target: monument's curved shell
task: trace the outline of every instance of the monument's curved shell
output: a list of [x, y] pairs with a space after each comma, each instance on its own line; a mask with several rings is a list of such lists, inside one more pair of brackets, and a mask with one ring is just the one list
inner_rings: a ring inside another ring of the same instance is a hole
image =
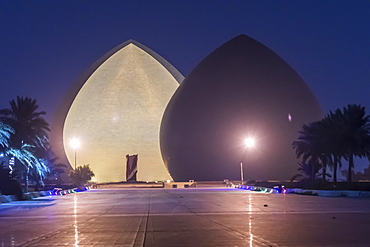
[[[240, 179], [240, 163], [243, 162], [244, 174], [244, 179], [290, 179], [297, 171], [297, 160], [291, 144], [297, 137], [302, 124], [317, 120], [322, 117], [321, 109], [313, 94], [299, 75], [282, 59], [270, 49], [253, 39], [245, 35], [241, 35], [224, 44], [209, 55], [198, 65], [194, 69], [179, 87], [167, 106], [161, 125], [161, 150], [163, 159], [175, 181], [185, 181], [190, 179], [205, 180]], [[256, 146], [252, 148], [245, 147], [243, 140], [248, 137], [253, 137], [256, 142]]]
[[[95, 180], [102, 182], [124, 181], [126, 169], [125, 164], [127, 154], [138, 154], [138, 180], [143, 181], [166, 180], [171, 178], [161, 158], [159, 143], [159, 131], [161, 119], [166, 105], [181, 81], [183, 77], [177, 70], [161, 57], [146, 47], [134, 41], [130, 40], [117, 47], [97, 63], [96, 68], [92, 71], [75, 96], [66, 115], [63, 128], [63, 141], [64, 149], [70, 164], [74, 166], [76, 153], [77, 165], [89, 164], [95, 174]], [[70, 146], [70, 141], [75, 138], [79, 139], [81, 144], [76, 150]]]

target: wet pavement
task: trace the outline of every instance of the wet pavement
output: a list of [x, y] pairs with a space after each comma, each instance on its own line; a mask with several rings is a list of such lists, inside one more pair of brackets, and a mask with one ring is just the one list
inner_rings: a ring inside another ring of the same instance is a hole
[[143, 189], [107, 188], [49, 198], [42, 198], [38, 201], [15, 202], [0, 204], [0, 246], [157, 246], [161, 247], [190, 246], [370, 246], [370, 198], [336, 198], [278, 194], [266, 194], [228, 188], [164, 189]]

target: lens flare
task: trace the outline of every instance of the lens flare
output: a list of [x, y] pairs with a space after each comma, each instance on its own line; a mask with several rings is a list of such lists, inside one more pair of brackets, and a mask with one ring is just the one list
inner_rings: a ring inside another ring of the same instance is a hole
[[255, 139], [251, 137], [250, 137], [246, 139], [245, 138], [245, 143], [246, 147], [250, 148], [255, 146]]

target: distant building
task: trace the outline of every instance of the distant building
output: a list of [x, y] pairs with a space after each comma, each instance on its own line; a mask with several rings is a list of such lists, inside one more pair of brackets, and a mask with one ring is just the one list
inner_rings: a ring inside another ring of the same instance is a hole
[[[126, 181], [126, 154], [131, 153], [139, 154], [137, 180], [144, 181], [167, 180], [172, 178], [163, 163], [161, 156], [159, 144], [159, 132], [160, 124], [165, 107], [179, 84], [184, 78], [176, 69], [160, 56], [145, 46], [133, 40], [129, 40], [111, 51], [102, 58], [98, 60], [95, 64], [67, 98], [58, 115], [59, 120], [55, 126], [54, 141], [60, 153], [61, 146], [56, 139], [61, 139], [61, 131], [63, 136], [63, 148], [70, 164], [74, 167], [76, 153], [77, 166], [89, 163], [95, 174], [94, 180], [101, 182], [107, 182]], [[79, 139], [81, 144], [76, 150], [70, 146], [70, 141], [75, 138]]]
[[[224, 44], [210, 54], [194, 68], [178, 88], [167, 107], [161, 125], [161, 150], [164, 161], [175, 181], [241, 179], [241, 162], [244, 174], [244, 180], [253, 179], [290, 179], [297, 171], [298, 166], [296, 156], [291, 144], [298, 136], [298, 132], [304, 123], [318, 120], [322, 118], [322, 111], [314, 95], [299, 75], [280, 57], [264, 45], [245, 35], [241, 35]], [[244, 145], [244, 139], [253, 137], [255, 141], [255, 146], [249, 148]]]

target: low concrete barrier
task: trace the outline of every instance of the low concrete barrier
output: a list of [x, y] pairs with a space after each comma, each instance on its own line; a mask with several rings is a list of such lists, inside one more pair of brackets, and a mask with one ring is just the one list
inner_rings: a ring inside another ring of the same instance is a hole
[[332, 197], [370, 197], [370, 191], [351, 191], [347, 190], [341, 191], [329, 191], [317, 190], [315, 191], [319, 196]]
[[47, 196], [51, 195], [51, 192], [49, 191], [40, 191], [39, 194], [40, 192], [40, 196]]
[[[285, 189], [285, 193], [288, 194], [310, 195], [312, 196], [331, 197], [370, 197], [370, 191], [361, 191], [339, 190], [314, 190], [295, 188]], [[269, 188], [256, 186], [240, 185], [235, 185], [234, 188], [236, 188], [253, 191], [268, 193], [278, 193], [280, 192], [275, 189]]]
[[370, 197], [370, 191], [360, 191], [340, 190], [314, 190], [302, 189], [294, 188], [292, 189], [287, 189], [286, 193], [291, 193], [303, 195], [313, 195], [325, 197]]
[[360, 191], [359, 196], [360, 197], [366, 197], [370, 198], [370, 191]]
[[34, 198], [40, 197], [41, 195], [42, 194], [38, 191], [33, 192], [23, 193], [23, 199], [26, 200], [32, 200]]
[[4, 203], [11, 202], [17, 200], [17, 197], [14, 195], [0, 195], [0, 203]]
[[23, 193], [23, 200], [30, 200], [34, 198], [35, 197], [31, 194], [33, 193]]
[[[53, 193], [50, 191], [37, 191], [33, 192], [23, 193], [23, 200], [31, 200], [35, 198], [53, 195], [65, 195], [72, 193], [80, 192], [81, 191], [85, 191], [90, 189], [90, 187], [84, 187], [82, 188], [78, 188], [63, 190], [57, 192], [59, 193], [55, 194], [51, 194]], [[0, 203], [8, 203], [13, 201], [17, 201], [19, 199], [14, 195], [0, 195]]]

